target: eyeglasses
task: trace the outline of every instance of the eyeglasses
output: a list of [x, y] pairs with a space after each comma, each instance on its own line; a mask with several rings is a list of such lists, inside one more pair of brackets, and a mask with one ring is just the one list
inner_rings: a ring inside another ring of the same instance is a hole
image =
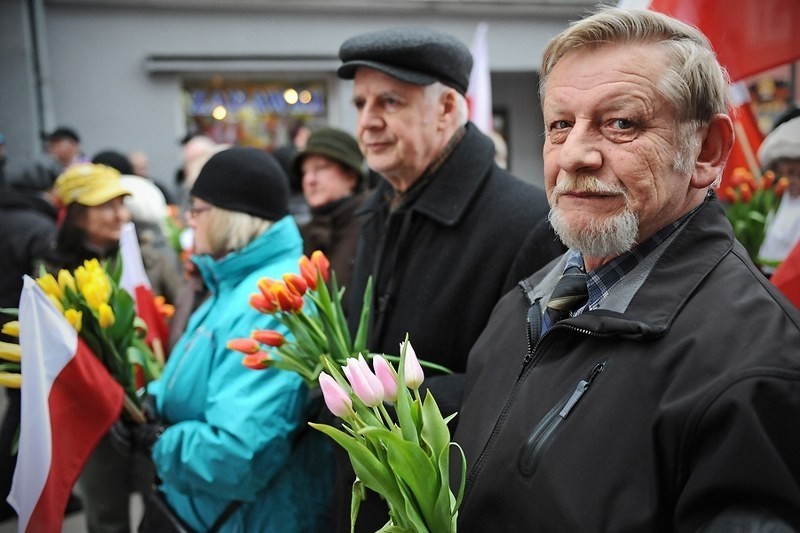
[[208, 211], [212, 209], [212, 206], [203, 206], [199, 207], [191, 207], [188, 209], [188, 213], [191, 218], [195, 218], [196, 217], [200, 214], [204, 212]]

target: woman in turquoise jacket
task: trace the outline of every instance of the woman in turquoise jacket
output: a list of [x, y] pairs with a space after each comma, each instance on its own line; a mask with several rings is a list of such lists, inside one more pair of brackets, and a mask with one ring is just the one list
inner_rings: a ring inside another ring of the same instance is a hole
[[328, 444], [320, 433], [307, 430], [305, 413], [308, 391], [296, 373], [271, 369], [257, 371], [243, 367], [241, 355], [226, 348], [229, 339], [249, 336], [253, 329], [282, 329], [276, 320], [249, 307], [249, 295], [257, 290], [257, 281], [263, 277], [279, 278], [284, 272], [296, 272], [303, 245], [296, 224], [288, 213], [288, 180], [270, 154], [251, 148], [232, 148], [214, 155], [202, 169], [191, 193], [190, 225], [195, 229], [195, 261], [211, 295], [191, 316], [186, 330], [172, 352], [161, 378], [148, 387], [166, 428], [152, 445], [152, 458], [167, 502], [194, 531], [207, 531], [233, 500], [243, 502], [223, 524], [221, 531], [270, 532], [310, 532], [322, 530], [331, 492], [331, 468]]

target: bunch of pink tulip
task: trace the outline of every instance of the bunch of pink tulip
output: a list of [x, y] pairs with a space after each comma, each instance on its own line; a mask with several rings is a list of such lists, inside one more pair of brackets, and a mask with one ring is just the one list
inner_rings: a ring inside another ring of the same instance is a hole
[[[458, 507], [463, 493], [465, 462], [462, 451], [461, 486], [457, 497], [450, 490], [449, 459], [451, 446], [460, 447], [451, 441], [447, 424], [456, 414], [443, 417], [430, 391], [423, 397], [419, 390], [424, 380], [424, 373], [413, 347], [407, 340], [402, 344], [398, 372], [383, 356], [372, 356], [372, 370], [363, 356], [348, 358], [345, 365], [338, 368], [328, 361], [327, 370], [319, 375], [319, 383], [326, 404], [332, 413], [343, 420], [343, 431], [328, 425], [311, 423], [310, 425], [329, 436], [347, 451], [357, 476], [353, 489], [353, 507], [357, 512], [365, 487], [377, 493], [387, 501], [390, 519], [381, 531], [405, 532], [455, 532]], [[394, 417], [389, 413], [386, 403], [393, 405]]]

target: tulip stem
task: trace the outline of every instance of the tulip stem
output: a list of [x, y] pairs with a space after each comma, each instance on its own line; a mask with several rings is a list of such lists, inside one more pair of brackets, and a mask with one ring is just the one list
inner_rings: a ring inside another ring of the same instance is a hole
[[[387, 428], [391, 430], [394, 426], [394, 422], [390, 415], [386, 409], [384, 404], [382, 403], [377, 406], [377, 410], [379, 410], [386, 424]], [[377, 416], [377, 411], [376, 414]]]

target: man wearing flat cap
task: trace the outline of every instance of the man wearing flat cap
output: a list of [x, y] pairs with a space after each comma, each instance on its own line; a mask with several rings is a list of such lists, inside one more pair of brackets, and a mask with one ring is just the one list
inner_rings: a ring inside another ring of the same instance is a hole
[[[467, 47], [456, 38], [428, 29], [406, 28], [380, 31], [352, 37], [341, 45], [339, 77], [354, 80], [353, 101], [358, 114], [357, 137], [369, 167], [384, 177], [358, 212], [363, 222], [350, 294], [351, 326], [355, 330], [367, 278], [372, 275], [374, 284], [368, 349], [398, 355], [398, 346], [408, 332], [418, 356], [451, 369], [455, 376], [434, 376], [425, 380], [443, 410], [457, 411], [467, 355], [503, 291], [503, 283], [517, 251], [531, 228], [546, 216], [548, 208], [543, 191], [510, 175], [494, 163], [494, 143], [468, 121], [467, 88], [473, 59]], [[379, 499], [371, 493], [362, 505], [357, 531], [375, 531], [387, 521], [386, 513], [370, 513], [371, 503]], [[339, 487], [345, 502], [338, 510], [340, 530], [348, 531], [350, 489]]]

